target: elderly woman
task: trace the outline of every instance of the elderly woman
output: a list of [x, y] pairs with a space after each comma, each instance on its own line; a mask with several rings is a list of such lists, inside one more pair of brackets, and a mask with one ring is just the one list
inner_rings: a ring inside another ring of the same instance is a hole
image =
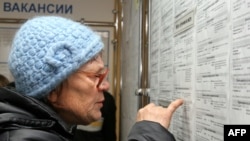
[[[65, 18], [54, 16], [39, 16], [31, 19], [24, 23], [14, 37], [11, 52], [9, 56], [9, 68], [14, 78], [15, 88], [6, 87], [0, 88], [0, 136], [1, 140], [12, 141], [70, 141], [72, 139], [76, 124], [86, 125], [101, 118], [101, 110], [104, 100], [103, 91], [108, 90], [110, 84], [104, 79], [108, 72], [108, 69], [104, 67], [101, 53], [103, 49], [103, 44], [99, 36], [86, 26]], [[181, 100], [175, 100], [167, 109], [150, 104], [139, 111], [137, 120], [129, 136], [129, 140], [163, 140], [174, 140], [174, 137], [167, 131], [173, 112], [184, 102]]]

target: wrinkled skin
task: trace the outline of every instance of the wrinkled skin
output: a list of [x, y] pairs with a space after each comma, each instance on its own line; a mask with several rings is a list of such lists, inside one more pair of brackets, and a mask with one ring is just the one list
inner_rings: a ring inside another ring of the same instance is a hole
[[97, 86], [99, 79], [97, 76], [89, 76], [85, 73], [81, 73], [82, 71], [86, 72], [90, 72], [96, 74], [100, 74], [104, 67], [103, 61], [100, 55], [84, 65], [77, 71], [71, 75], [62, 83], [60, 88], [57, 88], [60, 90], [55, 90], [50, 93], [48, 97], [49, 102], [55, 110], [67, 123], [72, 124], [80, 124], [85, 125], [97, 120], [101, 118], [101, 114], [100, 109], [102, 108], [104, 99], [103, 91], [109, 89], [109, 83], [104, 79], [99, 87]]

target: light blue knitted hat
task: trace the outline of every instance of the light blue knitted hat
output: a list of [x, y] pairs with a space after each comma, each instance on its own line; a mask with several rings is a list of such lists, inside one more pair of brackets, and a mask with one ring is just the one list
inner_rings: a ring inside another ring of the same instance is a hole
[[56, 16], [40, 16], [29, 20], [25, 23], [24, 23], [16, 34], [14, 38], [8, 62], [10, 70], [14, 78], [16, 90], [22, 94], [38, 98], [41, 98], [45, 96], [54, 89], [71, 74], [96, 55], [103, 49], [103, 44], [99, 35], [98, 35], [90, 28], [72, 20]]

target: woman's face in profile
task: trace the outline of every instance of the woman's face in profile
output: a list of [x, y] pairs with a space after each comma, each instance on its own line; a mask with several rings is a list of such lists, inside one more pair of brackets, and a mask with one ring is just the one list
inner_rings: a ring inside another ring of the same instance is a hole
[[[54, 90], [56, 91], [51, 92], [48, 98], [50, 102], [56, 111], [66, 122], [74, 124], [80, 124], [85, 125], [97, 120], [101, 118], [101, 113], [100, 109], [102, 108], [104, 99], [103, 91], [109, 89], [109, 83], [105, 79], [100, 83], [100, 76], [102, 76], [104, 69], [104, 64], [102, 60], [101, 56], [97, 56], [83, 66], [77, 71], [68, 77], [68, 79], [63, 82], [59, 90]], [[98, 82], [100, 85], [97, 88]], [[88, 75], [93, 74], [95, 75]]]

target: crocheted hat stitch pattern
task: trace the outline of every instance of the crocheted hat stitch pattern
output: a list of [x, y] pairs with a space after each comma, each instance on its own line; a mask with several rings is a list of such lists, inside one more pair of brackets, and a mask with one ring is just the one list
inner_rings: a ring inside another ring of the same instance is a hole
[[16, 34], [13, 40], [12, 48], [10, 53], [8, 62], [10, 70], [14, 78], [17, 91], [24, 95], [35, 97], [42, 97], [46, 95], [57, 86], [71, 74], [96, 55], [102, 50], [104, 46], [99, 35], [95, 33], [92, 29], [86, 26], [72, 20], [56, 16], [41, 16], [35, 17], [23, 24]]

